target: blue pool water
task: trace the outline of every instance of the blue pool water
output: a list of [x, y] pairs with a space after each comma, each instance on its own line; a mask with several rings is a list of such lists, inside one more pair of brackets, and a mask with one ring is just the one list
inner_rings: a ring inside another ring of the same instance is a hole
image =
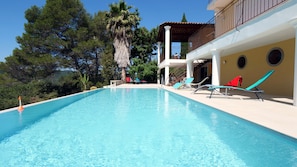
[[[20, 116], [17, 111], [7, 112], [0, 114], [0, 166], [107, 166], [193, 166], [235, 166], [239, 167], [250, 166], [272, 167], [277, 166], [297, 166], [297, 141], [293, 139], [204, 105], [161, 89], [102, 89], [86, 95], [82, 98], [71, 97], [63, 104], [54, 102], [39, 104], [36, 108], [27, 107]], [[59, 109], [51, 109], [60, 105]], [[48, 114], [39, 114], [44, 112]], [[74, 102], [69, 103], [72, 99]]]

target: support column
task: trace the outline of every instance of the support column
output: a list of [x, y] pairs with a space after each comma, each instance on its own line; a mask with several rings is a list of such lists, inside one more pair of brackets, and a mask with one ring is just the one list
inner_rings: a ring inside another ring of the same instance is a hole
[[161, 73], [161, 69], [158, 69], [157, 72], [157, 84], [161, 84], [161, 79], [160, 81], [161, 76], [160, 71]]
[[158, 64], [157, 79], [157, 84], [161, 84], [160, 77], [161, 79], [160, 73], [161, 69], [159, 69], [160, 60], [161, 54], [160, 55], [161, 42], [157, 42], [157, 54]]
[[168, 85], [169, 83], [169, 66], [166, 66], [165, 69], [165, 85]]
[[210, 52], [212, 52], [212, 84], [215, 85], [220, 85], [220, 54], [219, 50], [215, 49], [214, 49]]
[[293, 89], [293, 106], [297, 106], [297, 18], [294, 18], [294, 19], [290, 21], [290, 23], [295, 29], [295, 48], [294, 63], [294, 81], [293, 86], [294, 84]]
[[165, 61], [168, 60], [169, 60], [170, 56], [170, 43], [171, 45], [170, 36], [170, 32], [171, 26], [164, 26], [165, 32]]
[[194, 70], [193, 66], [193, 62], [191, 61], [187, 61], [187, 70], [186, 77], [188, 78], [193, 77], [193, 70]]
[[170, 62], [169, 64], [170, 54], [171, 43], [170, 38], [170, 32], [171, 26], [166, 26], [164, 27], [165, 31], [165, 61], [164, 59], [166, 67], [165, 68], [165, 85], [168, 85], [169, 83], [169, 68]]
[[[191, 61], [187, 61], [187, 65], [186, 78], [189, 78], [193, 77], [193, 62]], [[185, 85], [188, 87], [191, 87], [190, 84]]]
[[157, 42], [157, 54], [158, 62], [158, 66], [160, 63], [160, 59], [161, 55], [160, 50], [161, 46], [161, 42]]

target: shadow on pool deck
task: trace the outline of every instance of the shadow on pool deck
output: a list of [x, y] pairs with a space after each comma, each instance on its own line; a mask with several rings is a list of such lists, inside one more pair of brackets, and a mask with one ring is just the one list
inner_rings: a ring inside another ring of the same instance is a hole
[[201, 90], [194, 94], [192, 89], [188, 88], [184, 89], [174, 89], [174, 87], [155, 84], [123, 84], [116, 87], [117, 88], [164, 88], [164, 89], [194, 100], [215, 108], [258, 124], [274, 130], [297, 139], [297, 107], [293, 106], [293, 102], [292, 98], [284, 97], [280, 97], [271, 95], [263, 94], [264, 101], [258, 100], [254, 93], [250, 93], [241, 91], [238, 92], [234, 91], [230, 91], [231, 95], [229, 96], [218, 94], [213, 95], [212, 98], [209, 98], [210, 91], [206, 90]]

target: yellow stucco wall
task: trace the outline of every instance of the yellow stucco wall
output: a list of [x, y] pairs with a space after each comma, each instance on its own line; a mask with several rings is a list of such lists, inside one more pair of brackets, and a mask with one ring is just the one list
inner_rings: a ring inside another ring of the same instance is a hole
[[[267, 71], [272, 69], [275, 70], [274, 74], [263, 83], [259, 87], [264, 90], [264, 93], [268, 94], [286, 96], [293, 97], [293, 82], [294, 60], [294, 56], [295, 52], [294, 48], [295, 44], [295, 39], [291, 39], [284, 41], [261, 47], [248, 50], [227, 56], [221, 57], [221, 75], [220, 79], [221, 85], [226, 83], [235, 77], [235, 76], [240, 75], [243, 77], [243, 82], [242, 87], [246, 87], [250, 85], [255, 82], [264, 75]], [[267, 54], [274, 48], [281, 48], [284, 54], [283, 58], [280, 64], [275, 66], [269, 65], [267, 61]], [[237, 59], [242, 55], [246, 55], [246, 64], [244, 68], [240, 69], [237, 65]]]

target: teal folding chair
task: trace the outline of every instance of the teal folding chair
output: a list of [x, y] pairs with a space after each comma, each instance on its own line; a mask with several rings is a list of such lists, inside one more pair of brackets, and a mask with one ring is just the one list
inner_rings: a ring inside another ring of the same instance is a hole
[[193, 82], [194, 78], [190, 77], [192, 78], [185, 78], [185, 80], [181, 82], [178, 82], [173, 85], [173, 88], [178, 89], [185, 87], [187, 85], [189, 85]]

